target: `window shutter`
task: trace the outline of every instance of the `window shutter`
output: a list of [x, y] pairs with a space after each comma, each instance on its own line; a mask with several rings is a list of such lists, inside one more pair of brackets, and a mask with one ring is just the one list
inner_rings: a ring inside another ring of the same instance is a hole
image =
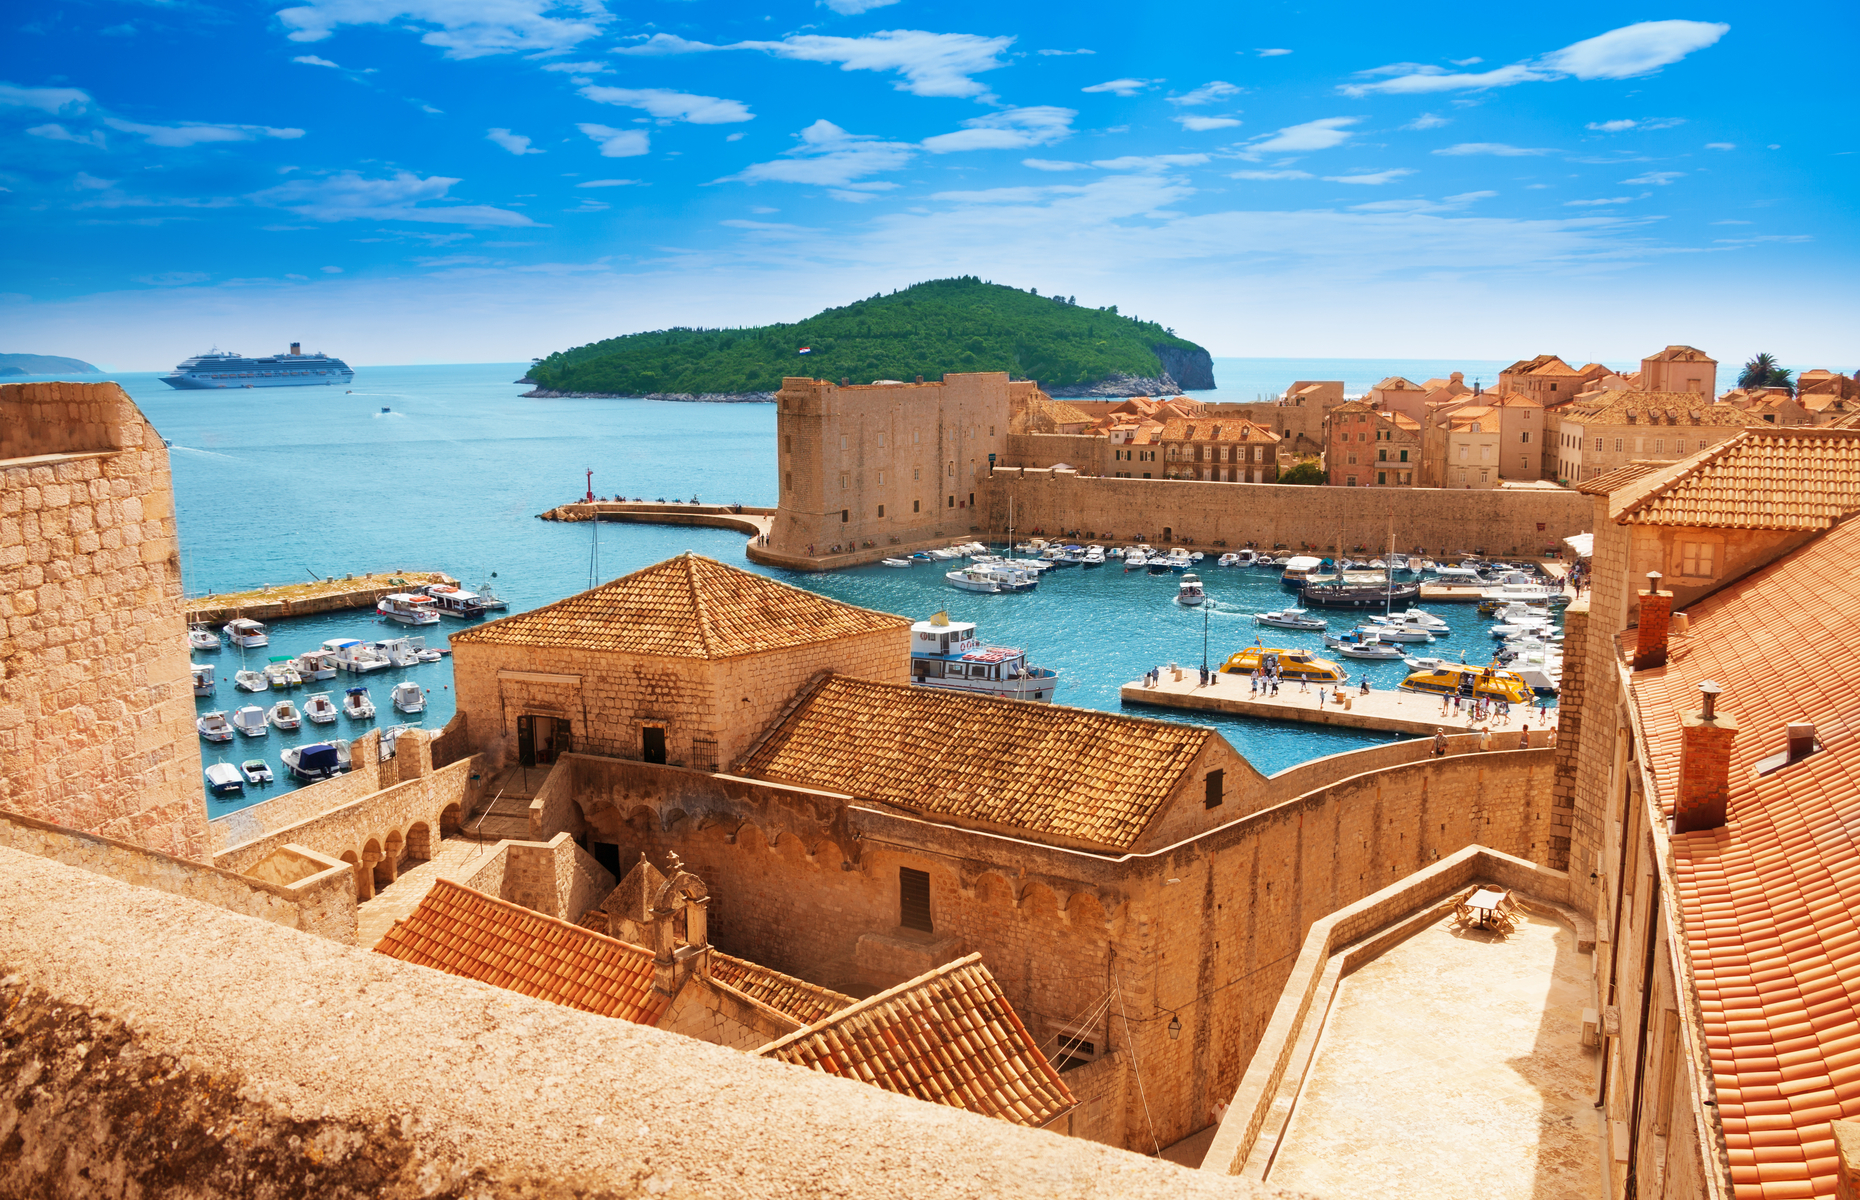
[[930, 882], [927, 872], [905, 867], [900, 867], [900, 925], [905, 928], [928, 932], [933, 932], [930, 902]]

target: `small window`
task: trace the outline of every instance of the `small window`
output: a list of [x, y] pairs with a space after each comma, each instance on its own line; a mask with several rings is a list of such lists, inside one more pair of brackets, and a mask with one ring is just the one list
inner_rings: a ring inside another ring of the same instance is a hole
[[842, 509], [840, 514], [842, 523], [849, 523], [849, 510], [845, 509]]
[[666, 730], [661, 726], [643, 726], [642, 731], [642, 760], [648, 763], [665, 764], [667, 760], [666, 743]]
[[920, 513], [920, 500], [913, 500], [913, 513]]
[[784, 435], [784, 451], [788, 453], [792, 453], [792, 435]]
[[1404, 450], [1399, 451], [1399, 460], [1404, 463], [1409, 462], [1409, 451], [1404, 449]]
[[1524, 431], [1521, 435], [1521, 444], [1527, 444], [1530, 442], [1530, 435], [1529, 431]]
[[[1617, 453], [1623, 452], [1624, 447], [1624, 439], [1620, 438], [1616, 438], [1614, 448]], [[1599, 438], [1597, 449], [1601, 448], [1599, 444], [1600, 440]]]
[[1594, 449], [1598, 452], [1603, 451], [1603, 438], [1598, 436], [1594, 440]]
[[1379, 448], [1377, 462], [1384, 462], [1388, 461], [1388, 452], [1386, 448]]
[[840, 449], [844, 450], [847, 449], [847, 435], [841, 435], [840, 439]]
[[920, 468], [913, 468], [913, 481], [920, 481]]
[[785, 486], [786, 490], [792, 491], [794, 486], [791, 471], [785, 473]]
[[881, 504], [877, 506], [877, 517], [882, 518], [885, 516], [885, 506]]
[[1681, 572], [1684, 577], [1709, 578], [1715, 574], [1715, 544], [1707, 542], [1686, 542], [1681, 544]]
[[1655, 441], [1655, 454], [1664, 454], [1664, 438], [1657, 438]]
[[919, 444], [919, 431], [913, 431], [912, 438], [912, 444]]
[[953, 509], [955, 506], [955, 496], [952, 494], [947, 497], [947, 502], [946, 507]]
[[1387, 484], [1387, 477], [1386, 472], [1379, 472], [1377, 474], [1377, 482], [1379, 486]]
[[930, 901], [930, 880], [927, 872], [905, 867], [900, 867], [900, 926], [928, 933], [934, 932]]
[[877, 446], [882, 449], [885, 445], [885, 436], [881, 431], [877, 436]]

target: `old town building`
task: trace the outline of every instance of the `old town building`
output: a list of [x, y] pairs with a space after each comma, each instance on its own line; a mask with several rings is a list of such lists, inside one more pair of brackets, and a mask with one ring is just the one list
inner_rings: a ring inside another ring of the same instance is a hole
[[1741, 407], [1713, 404], [1704, 395], [1689, 393], [1610, 392], [1558, 409], [1552, 435], [1557, 453], [1556, 479], [1568, 484], [1590, 481], [1637, 459], [1679, 459], [1725, 441], [1754, 420]]
[[1421, 430], [1416, 421], [1401, 412], [1378, 412], [1369, 400], [1363, 399], [1332, 407], [1326, 419], [1324, 459], [1329, 486], [1407, 487], [1416, 485], [1422, 450]]
[[1247, 420], [1210, 416], [1191, 419], [1171, 418], [1152, 439], [1161, 448], [1161, 477], [1224, 482], [1275, 483], [1279, 472], [1278, 449], [1282, 439], [1269, 428]]

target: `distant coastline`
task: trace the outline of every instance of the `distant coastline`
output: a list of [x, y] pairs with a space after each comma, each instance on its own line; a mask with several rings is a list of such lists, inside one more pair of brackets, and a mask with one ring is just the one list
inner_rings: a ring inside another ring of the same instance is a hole
[[0, 353], [0, 377], [71, 374], [86, 375], [99, 375], [104, 374], [99, 368], [85, 361], [67, 357], [21, 353]]
[[[715, 393], [694, 394], [690, 393], [654, 393], [641, 395], [616, 393], [556, 391], [540, 387], [535, 387], [521, 394], [521, 398], [576, 399], [639, 399], [657, 401], [698, 403], [774, 403], [775, 392]], [[533, 383], [532, 379], [520, 379], [517, 383]]]

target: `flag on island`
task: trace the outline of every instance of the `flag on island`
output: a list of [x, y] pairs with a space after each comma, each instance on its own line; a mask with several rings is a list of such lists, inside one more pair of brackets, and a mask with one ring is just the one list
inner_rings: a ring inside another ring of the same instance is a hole
[[798, 349], [798, 354], [805, 355], [811, 353], [811, 347], [807, 346], [803, 346]]

